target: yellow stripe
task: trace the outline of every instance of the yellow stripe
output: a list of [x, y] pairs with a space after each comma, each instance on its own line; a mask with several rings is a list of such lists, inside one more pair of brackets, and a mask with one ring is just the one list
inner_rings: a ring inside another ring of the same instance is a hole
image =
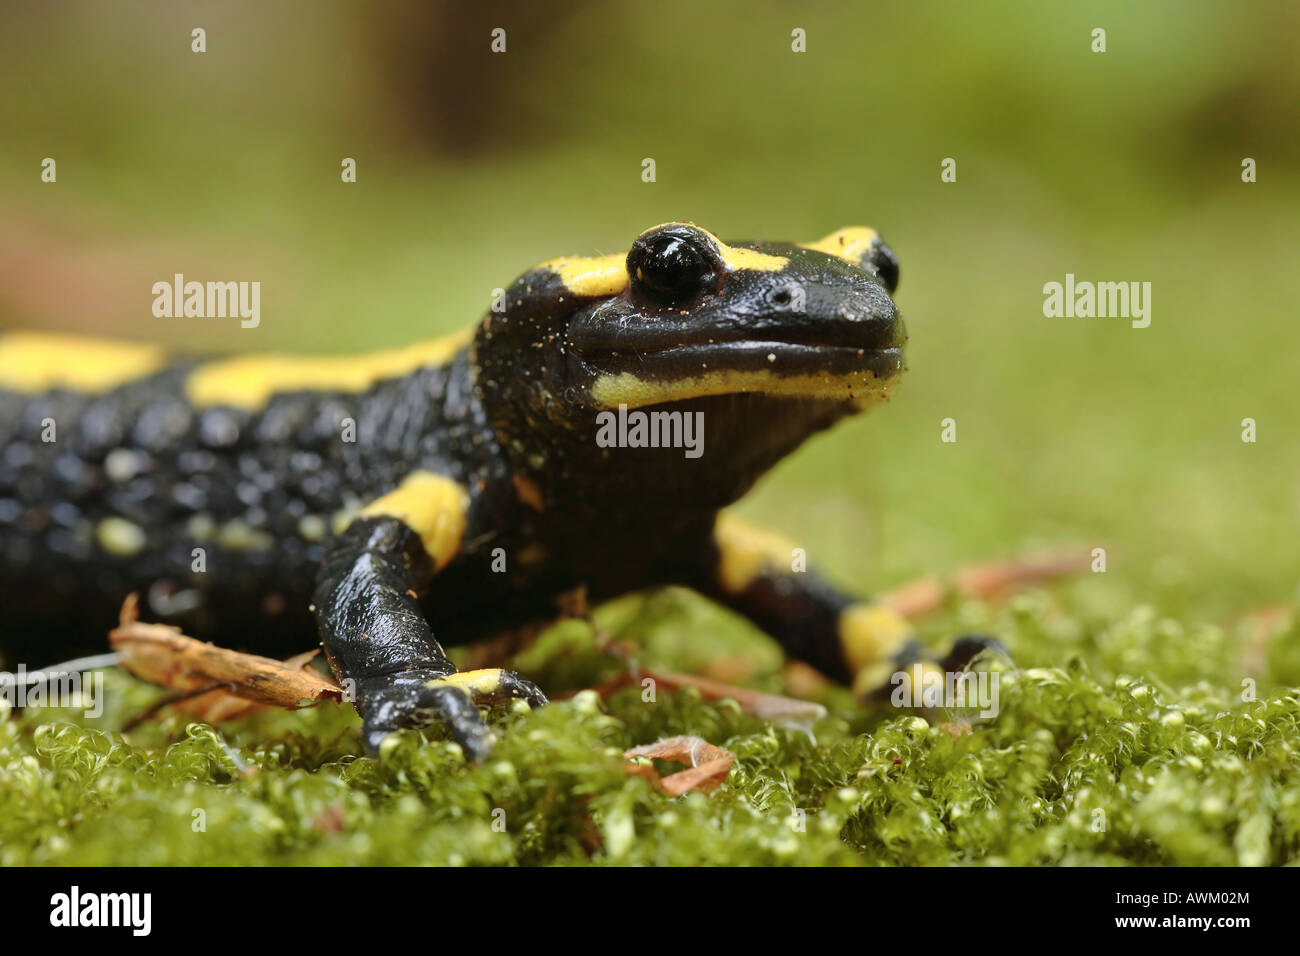
[[801, 244], [803, 248], [822, 252], [838, 257], [855, 265], [863, 265], [863, 257], [867, 255], [878, 238], [878, 233], [873, 229], [865, 227], [845, 227], [813, 243]]
[[672, 222], [661, 224], [647, 231], [643, 235], [662, 229], [675, 226], [683, 226], [699, 233], [708, 238], [716, 247], [719, 255], [724, 264], [731, 271], [782, 271], [789, 263], [788, 258], [759, 252], [743, 248], [729, 246], [712, 233], [690, 222]]
[[391, 517], [400, 520], [419, 535], [426, 551], [440, 570], [458, 551], [466, 528], [469, 499], [466, 489], [456, 482], [431, 472], [419, 471], [407, 476], [398, 488], [364, 507], [358, 514], [363, 517]]
[[166, 363], [166, 351], [159, 346], [64, 334], [28, 332], [13, 332], [0, 337], [0, 388], [28, 394], [35, 394], [54, 388], [66, 388], [88, 393], [98, 393], [155, 372]]
[[[539, 264], [536, 269], [547, 269], [557, 274], [569, 292], [575, 295], [590, 297], [605, 297], [620, 294], [629, 285], [625, 253], [596, 257], [558, 257]], [[691, 223], [665, 223], [645, 231], [649, 233], [671, 226], [684, 226], [703, 235], [716, 246], [719, 257], [729, 271], [779, 271], [788, 265], [788, 259], [747, 249], [728, 246], [711, 233]]]
[[718, 515], [714, 530], [714, 539], [719, 551], [718, 582], [728, 594], [737, 594], [742, 592], [765, 570], [791, 574], [794, 544], [782, 536], [725, 513]]
[[474, 329], [468, 329], [449, 335], [400, 348], [353, 356], [307, 356], [260, 354], [234, 357], [203, 364], [194, 370], [185, 383], [186, 396], [198, 407], [225, 405], [251, 410], [262, 408], [273, 394], [301, 390], [335, 390], [343, 392], [362, 392], [380, 380], [400, 377], [422, 367], [446, 364], [472, 339]]
[[453, 686], [468, 692], [476, 699], [490, 697], [500, 692], [502, 668], [489, 668], [476, 670], [458, 672], [454, 674], [428, 682], [428, 687]]
[[860, 674], [881, 663], [887, 663], [894, 654], [901, 649], [913, 632], [911, 623], [886, 605], [869, 602], [859, 602], [849, 606], [841, 613], [838, 624], [840, 640], [845, 660], [852, 674]]
[[805, 398], [851, 401], [862, 408], [874, 400], [888, 396], [889, 383], [868, 370], [839, 375], [820, 373], [782, 376], [767, 370], [744, 371], [719, 369], [696, 376], [665, 380], [645, 380], [630, 372], [601, 376], [592, 384], [591, 395], [601, 407], [613, 409], [624, 403], [630, 408], [707, 396], [748, 393]]
[[567, 290], [574, 295], [598, 297], [617, 295], [627, 287], [626, 254], [616, 254], [598, 257], [561, 257], [552, 259], [540, 264], [537, 269], [548, 269], [560, 276]]
[[732, 247], [722, 243], [714, 237], [718, 244], [720, 254], [724, 263], [730, 271], [762, 271], [775, 272], [783, 270], [789, 263], [788, 258], [764, 253], [744, 248]]

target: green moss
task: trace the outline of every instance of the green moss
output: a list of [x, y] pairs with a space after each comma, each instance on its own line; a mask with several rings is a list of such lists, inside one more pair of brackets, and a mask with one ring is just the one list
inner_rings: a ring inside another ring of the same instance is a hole
[[[639, 686], [600, 699], [588, 691], [536, 712], [509, 711], [495, 716], [501, 740], [490, 762], [471, 767], [438, 730], [404, 734], [382, 762], [360, 757], [356, 717], [345, 707], [268, 713], [218, 729], [174, 717], [123, 735], [113, 731], [158, 692], [121, 674], [107, 674], [105, 716], [94, 722], [64, 711], [34, 709], [0, 722], [0, 864], [19, 864], [869, 864], [1279, 864], [1300, 862], [1300, 696], [1278, 678], [1294, 677], [1292, 654], [1272, 652], [1253, 701], [1237, 676], [1244, 639], [1214, 627], [1190, 626], [1141, 608], [1113, 621], [1089, 617], [1081, 586], [1019, 597], [1000, 610], [981, 604], [953, 606], [927, 627], [941, 634], [974, 627], [1003, 635], [1022, 670], [998, 661], [999, 714], [960, 733], [942, 721], [962, 715], [862, 712], [840, 691], [827, 692], [832, 713], [809, 735], [747, 716], [732, 701], [706, 702], [692, 690], [648, 700]], [[718, 654], [751, 654], [760, 668], [752, 683], [779, 687], [778, 655], [746, 626], [677, 592], [605, 608], [597, 615], [607, 626], [636, 624], [647, 666], [681, 666]], [[734, 752], [737, 761], [726, 783], [712, 792], [671, 799], [623, 769], [622, 750], [675, 734], [697, 734]], [[614, 674], [619, 662], [597, 650], [588, 627], [571, 622], [552, 630], [521, 661], [556, 680]]]

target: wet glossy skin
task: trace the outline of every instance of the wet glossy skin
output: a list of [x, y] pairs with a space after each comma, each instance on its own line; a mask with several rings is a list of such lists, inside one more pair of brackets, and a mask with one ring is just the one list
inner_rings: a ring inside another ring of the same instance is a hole
[[[102, 644], [122, 597], [132, 589], [145, 594], [144, 616], [176, 623], [195, 635], [272, 654], [301, 650], [318, 634], [338, 675], [355, 685], [371, 751], [397, 728], [441, 719], [472, 757], [485, 753], [492, 739], [472, 702], [518, 696], [541, 704], [541, 692], [506, 671], [459, 676], [440, 648], [553, 615], [556, 595], [582, 585], [595, 600], [664, 582], [690, 585], [748, 615], [796, 654], [844, 681], [874, 666], [915, 656], [906, 631], [808, 575], [792, 576], [784, 544], [720, 519], [718, 512], [810, 435], [888, 396], [903, 367], [904, 331], [890, 294], [898, 278], [897, 260], [869, 229], [842, 230], [811, 246], [771, 243], [726, 244], [691, 224], [675, 223], [646, 231], [624, 257], [554, 259], [520, 276], [464, 348], [420, 347], [359, 359], [356, 367], [273, 357], [205, 365], [95, 348], [71, 373], [33, 347], [0, 349], [0, 589], [4, 648], [33, 666]], [[695, 461], [673, 448], [600, 447], [594, 439], [597, 414], [617, 407], [703, 413], [706, 452]], [[42, 441], [43, 422], [56, 422], [57, 440]], [[115, 368], [133, 363], [130, 378], [112, 383]], [[5, 355], [23, 357], [24, 372], [3, 365]]]

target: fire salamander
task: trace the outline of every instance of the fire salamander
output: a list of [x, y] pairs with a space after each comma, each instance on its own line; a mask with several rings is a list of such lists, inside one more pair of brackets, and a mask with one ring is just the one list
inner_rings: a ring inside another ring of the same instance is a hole
[[[650, 228], [622, 255], [553, 258], [520, 276], [471, 333], [357, 357], [313, 358], [271, 354], [184, 360], [151, 346], [20, 331], [0, 336], [0, 641], [16, 661], [99, 647], [124, 595], [139, 590], [146, 614], [217, 642], [267, 653], [297, 651], [313, 627], [338, 678], [354, 691], [369, 753], [397, 729], [441, 721], [472, 760], [484, 756], [493, 738], [477, 706], [519, 698], [539, 706], [546, 698], [532, 683], [508, 670], [456, 671], [441, 645], [474, 641], [555, 614], [555, 597], [582, 585], [594, 601], [659, 584], [683, 584], [745, 615], [796, 657], [865, 692], [885, 684], [898, 667], [950, 666], [976, 649], [958, 645], [943, 663], [925, 662], [906, 623], [881, 605], [843, 595], [813, 573], [793, 573], [790, 543], [722, 513], [769, 468], [816, 432], [889, 396], [903, 369], [904, 328], [891, 296], [900, 277], [896, 256], [870, 228], [846, 228], [813, 243], [724, 242], [690, 222]], [[669, 447], [687, 419], [707, 429], [690, 449]], [[666, 441], [646, 441], [634, 413], [657, 413], [649, 428]]]

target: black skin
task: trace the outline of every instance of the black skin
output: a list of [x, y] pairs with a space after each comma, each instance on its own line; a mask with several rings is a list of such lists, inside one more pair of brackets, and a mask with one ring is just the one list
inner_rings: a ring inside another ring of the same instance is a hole
[[[688, 585], [747, 616], [798, 657], [839, 680], [851, 680], [836, 628], [838, 613], [852, 601], [814, 575], [760, 575], [738, 594], [718, 585], [717, 513], [808, 437], [860, 409], [851, 394], [804, 397], [749, 391], [670, 400], [656, 408], [705, 412], [709, 438], [704, 460], [688, 460], [679, 449], [597, 447], [593, 388], [600, 376], [625, 372], [668, 385], [709, 369], [863, 375], [890, 384], [902, 370], [903, 329], [891, 296], [898, 279], [897, 259], [878, 240], [855, 261], [791, 245], [746, 243], [733, 246], [788, 258], [776, 272], [733, 268], [707, 232], [673, 223], [642, 235], [628, 254], [628, 286], [615, 295], [577, 295], [548, 267], [525, 273], [507, 290], [505, 311], [488, 314], [469, 347], [446, 365], [424, 368], [356, 394], [304, 391], [276, 395], [259, 411], [191, 407], [182, 386], [194, 363], [181, 363], [93, 397], [61, 389], [35, 396], [0, 390], [0, 638], [12, 661], [43, 662], [102, 647], [124, 594], [141, 591], [145, 613], [222, 644], [274, 655], [297, 651], [316, 632], [337, 675], [353, 688], [371, 754], [392, 731], [435, 721], [445, 724], [472, 760], [487, 754], [492, 739], [473, 699], [458, 686], [432, 683], [456, 672], [442, 649], [554, 616], [557, 596], [582, 586], [594, 602], [658, 584]], [[362, 517], [328, 539], [304, 535], [302, 519], [380, 498], [416, 470], [448, 477], [469, 491], [469, 505], [460, 548], [438, 572], [416, 533], [395, 516]], [[86, 531], [107, 516], [123, 516], [146, 531], [145, 545], [132, 555], [109, 554]], [[235, 519], [261, 536], [253, 549], [198, 531], [195, 521], [222, 526]], [[531, 682], [504, 671], [494, 697], [546, 702]], [[125, 450], [140, 467], [133, 477], [105, 463]], [[959, 665], [985, 646], [979, 643], [956, 647], [946, 663]], [[208, 553], [204, 572], [191, 571], [191, 549], [200, 541]], [[57, 443], [37, 439], [47, 417], [60, 423]], [[356, 442], [339, 441], [340, 421], [356, 421]], [[495, 548], [507, 555], [508, 573], [491, 570]]]

